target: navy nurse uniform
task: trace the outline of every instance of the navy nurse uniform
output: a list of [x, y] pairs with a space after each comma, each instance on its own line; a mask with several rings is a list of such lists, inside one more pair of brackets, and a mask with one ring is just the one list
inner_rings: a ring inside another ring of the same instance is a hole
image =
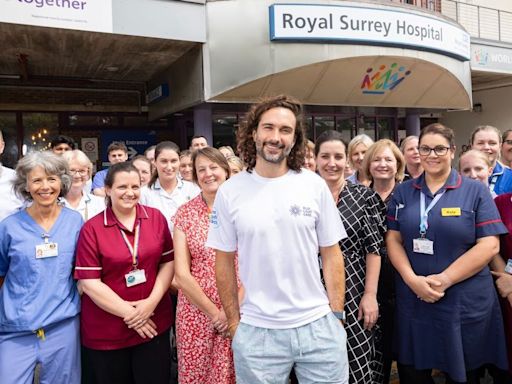
[[[445, 296], [435, 303], [422, 302], [402, 279], [400, 275], [396, 274], [396, 316], [394, 348], [400, 364], [415, 366], [418, 370], [435, 368], [445, 372], [455, 381], [466, 382], [466, 373], [489, 362], [505, 370], [507, 366], [504, 332], [499, 303], [489, 268], [485, 267], [475, 275], [447, 289]], [[420, 212], [420, 193], [426, 194], [426, 208], [434, 198], [425, 183], [424, 174], [397, 187], [388, 210], [388, 228], [401, 233], [404, 248], [415, 274], [424, 276], [441, 273], [453, 262], [476, 244], [478, 238], [507, 233], [489, 191], [484, 184], [459, 175], [454, 169], [447, 181], [437, 194], [445, 192], [429, 213], [426, 237], [433, 242], [434, 255], [413, 252], [413, 239], [419, 238]], [[447, 211], [442, 208], [458, 208]]]

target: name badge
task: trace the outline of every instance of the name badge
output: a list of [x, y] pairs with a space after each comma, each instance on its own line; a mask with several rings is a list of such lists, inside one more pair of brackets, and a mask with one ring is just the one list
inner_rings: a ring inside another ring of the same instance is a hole
[[432, 255], [434, 254], [433, 241], [430, 240], [426, 238], [417, 238], [413, 240], [413, 251], [417, 253]]
[[141, 269], [141, 270], [137, 269], [132, 271], [127, 274], [125, 274], [126, 286], [130, 287], [146, 282], [145, 270]]
[[509, 274], [512, 274], [512, 259], [508, 259], [507, 264], [505, 268], [505, 272]]
[[58, 256], [58, 244], [53, 242], [47, 242], [49, 243], [45, 243], [37, 245], [36, 244], [35, 251], [35, 255], [36, 259], [39, 259]]
[[460, 207], [455, 207], [453, 208], [442, 208], [441, 212], [442, 216], [446, 217], [451, 216], [461, 216], [461, 211]]

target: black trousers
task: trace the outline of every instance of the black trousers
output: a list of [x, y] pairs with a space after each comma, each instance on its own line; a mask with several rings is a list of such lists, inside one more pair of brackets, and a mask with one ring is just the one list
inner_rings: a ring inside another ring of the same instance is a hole
[[96, 350], [84, 348], [90, 364], [91, 374], [97, 384], [169, 384], [170, 379], [171, 365], [170, 336], [168, 330], [150, 341], [136, 346], [115, 350]]
[[[416, 369], [412, 366], [408, 365], [403, 365], [398, 363], [397, 365], [399, 374], [400, 384], [434, 384], [434, 381], [431, 375], [432, 373], [432, 369], [420, 370]], [[466, 384], [480, 384], [479, 378], [478, 369], [466, 372], [467, 379]], [[461, 383], [453, 381], [450, 377], [446, 375], [446, 379], [445, 383], [450, 384]]]

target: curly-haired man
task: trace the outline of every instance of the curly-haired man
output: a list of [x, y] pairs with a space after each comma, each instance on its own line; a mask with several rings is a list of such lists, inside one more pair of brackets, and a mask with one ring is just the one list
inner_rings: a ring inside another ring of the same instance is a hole
[[[346, 334], [342, 324], [344, 301], [344, 264], [338, 241], [347, 235], [325, 182], [313, 172], [301, 168], [304, 160], [305, 146], [305, 134], [302, 122], [303, 110], [300, 102], [288, 96], [275, 96], [251, 106], [246, 123], [239, 129], [238, 150], [248, 168], [223, 184], [218, 191], [211, 216], [207, 246], [216, 249], [216, 272], [218, 289], [226, 315], [233, 349], [237, 383], [284, 383], [293, 367], [300, 382], [348, 383]], [[238, 251], [240, 278], [245, 290], [245, 295], [239, 307], [234, 260], [234, 251]], [[317, 255], [320, 250], [326, 288], [322, 285]]]

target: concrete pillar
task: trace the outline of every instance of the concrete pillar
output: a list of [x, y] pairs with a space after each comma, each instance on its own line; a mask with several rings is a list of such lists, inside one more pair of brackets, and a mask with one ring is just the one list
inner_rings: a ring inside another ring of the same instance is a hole
[[209, 145], [213, 145], [213, 133], [212, 126], [213, 122], [212, 117], [212, 108], [211, 104], [204, 103], [195, 107], [194, 108], [194, 135], [200, 135], [205, 136]]
[[414, 110], [411, 110], [406, 112], [405, 123], [406, 132], [406, 136], [414, 135], [419, 136], [420, 132], [420, 116], [418, 112]]

